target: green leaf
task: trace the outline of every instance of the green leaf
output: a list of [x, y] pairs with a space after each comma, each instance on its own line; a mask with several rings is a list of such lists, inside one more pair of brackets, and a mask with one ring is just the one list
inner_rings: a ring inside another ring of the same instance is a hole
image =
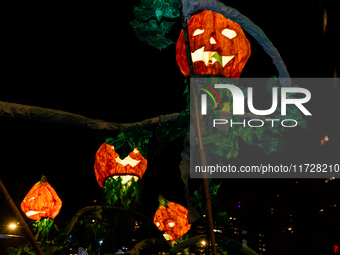
[[23, 245], [19, 246], [19, 249], [20, 253], [23, 253], [28, 251], [29, 250], [28, 243], [24, 243], [26, 244], [21, 244]]
[[102, 220], [102, 216], [100, 212], [97, 212], [96, 215], [96, 217], [100, 219], [101, 220]]
[[85, 214], [84, 219], [84, 223], [85, 227], [89, 227], [90, 226], [90, 222], [87, 216]]
[[153, 135], [154, 134], [150, 131], [144, 130], [143, 128], [138, 125], [137, 125], [126, 131], [122, 130], [115, 138], [107, 138], [106, 137], [105, 142], [115, 147], [115, 151], [119, 154], [122, 159], [126, 157], [137, 147], [139, 151], [144, 158], [147, 158], [147, 150], [148, 152], [147, 146], [149, 142], [149, 140]]
[[[110, 205], [116, 205], [123, 206], [123, 210], [128, 210], [132, 201], [134, 200], [138, 201], [141, 197], [140, 188], [141, 190], [141, 184], [133, 179], [129, 182], [123, 184], [121, 177], [117, 179], [110, 177], [105, 180], [104, 185], [104, 190], [106, 202]], [[96, 211], [97, 217], [101, 219], [101, 210]]]
[[[216, 155], [220, 156], [225, 157], [228, 159], [232, 157], [237, 157], [239, 149], [237, 138], [237, 136], [233, 133], [235, 132], [228, 132], [227, 135], [225, 130], [218, 130], [217, 132], [210, 134], [206, 134], [202, 135], [204, 145], [205, 144], [211, 144], [210, 152]], [[198, 143], [198, 139], [196, 137], [196, 143]]]
[[236, 140], [235, 143], [234, 143], [232, 148], [231, 149], [227, 151], [226, 155], [224, 155], [227, 159], [234, 158], [236, 158], [238, 156], [239, 150], [238, 142]]
[[[205, 197], [204, 192], [203, 185], [200, 185], [200, 187], [198, 190], [194, 191], [194, 195], [192, 199], [192, 201], [195, 207], [199, 209], [203, 214], [205, 211]], [[209, 178], [209, 183], [210, 197], [212, 205], [216, 202], [218, 190], [220, 187], [222, 183], [216, 184], [210, 179]]]
[[169, 141], [173, 141], [179, 137], [185, 137], [190, 123], [189, 114], [187, 111], [182, 111], [177, 117], [173, 125], [171, 127], [168, 123], [168, 122], [163, 125], [159, 126], [156, 131], [159, 142]]
[[[216, 143], [225, 137], [226, 132], [223, 130], [218, 130], [218, 131], [214, 133], [210, 133], [204, 134], [202, 136], [203, 143], [206, 144]], [[198, 145], [198, 138], [196, 138], [196, 142]]]
[[158, 9], [155, 10], [155, 14], [158, 21], [159, 23], [162, 17], [163, 17], [164, 11], [163, 10], [158, 8]]
[[54, 223], [54, 227], [59, 233], [60, 231], [59, 227], [55, 224]]
[[182, 161], [181, 161], [179, 166], [181, 174], [181, 177], [185, 185], [188, 186], [188, 181], [190, 174], [190, 160], [187, 160], [186, 157], [190, 157], [190, 156], [187, 152], [183, 151], [181, 154], [182, 158]]
[[7, 251], [8, 255], [19, 255], [20, 254], [19, 250], [13, 247], [9, 247], [7, 248], [6, 249], [6, 253]]
[[193, 194], [195, 196], [192, 199], [192, 201], [195, 207], [199, 209], [202, 212], [206, 211], [205, 210], [204, 200], [199, 190], [195, 190]]
[[268, 92], [272, 92], [272, 88], [275, 87], [279, 87], [276, 84], [278, 80], [279, 79], [275, 76], [273, 76], [269, 78], [266, 85], [266, 89]]
[[173, 44], [176, 44], [173, 40], [166, 38], [165, 37], [161, 35], [158, 35], [156, 36], [150, 40], [147, 41], [149, 45], [150, 45], [158, 49], [164, 49], [169, 46]]
[[276, 147], [277, 149], [278, 141], [276, 140], [270, 140], [272, 141], [267, 141], [263, 143], [263, 148], [265, 152], [266, 155], [270, 154], [272, 152], [277, 152], [277, 151]]
[[183, 95], [190, 93], [189, 92], [189, 84], [186, 84], [186, 87], [184, 93], [183, 91]]
[[162, 125], [157, 127], [156, 131], [156, 135], [157, 139], [161, 144], [160, 146], [156, 148], [154, 155], [154, 157], [159, 156], [160, 156], [165, 147], [167, 143], [176, 139], [180, 137], [185, 137], [190, 124], [190, 117], [189, 113], [185, 110], [184, 109], [177, 117], [173, 125], [171, 125], [167, 122], [162, 124]]
[[181, 1], [177, 0], [156, 0], [152, 1], [142, 0], [140, 7], [135, 7], [133, 12], [136, 19], [131, 22], [130, 23], [133, 29], [137, 36], [141, 41], [146, 42], [150, 45], [160, 50], [165, 48], [172, 44], [176, 42], [164, 37], [169, 32], [175, 22], [171, 22], [162, 20], [163, 17], [173, 19], [180, 17]]
[[167, 141], [167, 137], [171, 129], [171, 127], [169, 123], [167, 122], [165, 123], [164, 123], [160, 126], [157, 127], [156, 132], [156, 137], [158, 141], [158, 142], [163, 143], [165, 143]]
[[253, 144], [253, 140], [254, 132], [252, 128], [247, 128], [240, 126], [239, 126], [237, 130], [238, 134], [238, 136], [240, 136], [246, 144], [251, 145]]
[[157, 48], [158, 49], [163, 49], [167, 47], [172, 44], [176, 44], [173, 40], [166, 38], [165, 39], [165, 34], [167, 34], [170, 30], [174, 24], [174, 22], [163, 21], [159, 24], [158, 25], [156, 20], [150, 20], [146, 22], [142, 23], [137, 20], [133, 20], [135, 21], [130, 22], [130, 24], [133, 28], [135, 33], [140, 40], [146, 42], [150, 45]]
[[228, 255], [228, 252], [225, 250], [219, 245], [216, 246], [217, 251], [223, 254], [224, 255]]
[[62, 232], [55, 238], [50, 242], [54, 245], [60, 246], [58, 247], [61, 249], [67, 245], [68, 241], [68, 235], [65, 231], [65, 230]]
[[189, 86], [190, 86], [189, 82], [190, 80], [186, 77], [184, 81], [184, 82], [186, 85], [185, 92], [184, 90], [183, 95], [186, 95], [186, 100], [187, 104], [186, 109], [187, 112], [190, 112], [190, 91]]
[[140, 21], [144, 22], [151, 18], [155, 17], [155, 10], [153, 8], [144, 6], [137, 6], [139, 7], [135, 7], [133, 12], [135, 16], [136, 19]]
[[228, 216], [226, 211], [222, 212], [218, 212], [217, 214], [218, 218], [217, 216], [218, 219], [217, 220], [220, 226], [221, 225], [223, 227], [227, 227], [228, 223], [229, 223], [230, 219]]

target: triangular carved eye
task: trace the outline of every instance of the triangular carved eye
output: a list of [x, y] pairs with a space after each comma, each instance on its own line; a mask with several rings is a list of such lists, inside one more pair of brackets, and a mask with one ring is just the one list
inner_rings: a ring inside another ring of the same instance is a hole
[[210, 44], [216, 44], [216, 42], [214, 38], [212, 36], [210, 39]]
[[205, 30], [196, 29], [193, 35], [194, 36], [196, 36], [203, 33], [204, 31]]
[[230, 29], [224, 29], [222, 32], [222, 34], [230, 39], [234, 38], [237, 35], [235, 31]]

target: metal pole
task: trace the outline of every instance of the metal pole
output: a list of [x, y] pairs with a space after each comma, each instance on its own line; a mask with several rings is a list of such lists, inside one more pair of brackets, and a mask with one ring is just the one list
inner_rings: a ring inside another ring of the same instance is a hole
[[40, 247], [37, 243], [34, 237], [24, 219], [16, 206], [13, 201], [2, 182], [0, 178], [0, 189], [9, 205], [13, 211], [21, 226], [23, 226], [23, 230], [28, 240], [31, 244], [37, 255], [44, 255], [44, 254]]
[[[211, 201], [209, 185], [207, 173], [203, 173], [204, 175], [203, 180], [205, 195], [206, 204], [207, 218], [209, 230], [209, 235], [211, 243], [213, 255], [217, 255], [216, 245], [215, 244], [215, 238], [213, 230], [214, 226], [213, 227], [213, 222], [211, 206]], [[194, 100], [195, 118], [197, 129], [198, 138], [200, 150], [201, 163], [204, 169], [207, 166], [205, 154], [204, 147], [202, 137], [199, 110], [198, 101], [194, 86], [190, 83], [190, 89]], [[190, 77], [195, 78], [193, 67], [191, 56], [190, 47], [190, 43], [188, 33], [188, 29], [187, 22], [183, 21], [182, 23], [184, 34], [186, 50], [186, 53], [188, 61], [190, 73]], [[209, 241], [207, 240], [206, 244], [209, 245]]]

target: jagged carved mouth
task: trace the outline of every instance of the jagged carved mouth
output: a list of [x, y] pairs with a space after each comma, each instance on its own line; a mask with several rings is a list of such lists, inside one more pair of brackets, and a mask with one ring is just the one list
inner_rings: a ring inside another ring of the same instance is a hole
[[204, 61], [204, 62], [206, 66], [214, 64], [216, 61], [220, 63], [223, 67], [231, 60], [233, 59], [235, 55], [229, 56], [221, 56], [215, 51], [204, 51], [205, 46], [204, 48], [204, 46], [199, 49], [198, 49], [193, 53], [191, 53], [193, 63], [197, 61]]

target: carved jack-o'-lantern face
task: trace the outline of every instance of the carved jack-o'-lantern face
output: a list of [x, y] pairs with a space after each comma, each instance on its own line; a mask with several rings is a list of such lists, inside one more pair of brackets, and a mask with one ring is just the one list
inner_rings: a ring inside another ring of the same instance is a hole
[[161, 205], [155, 214], [154, 219], [154, 223], [160, 231], [166, 231], [163, 235], [167, 241], [171, 241], [175, 240], [179, 238], [189, 231], [191, 224], [188, 224], [188, 220], [187, 216], [189, 211], [184, 207], [176, 203], [172, 202], [167, 202], [167, 208], [163, 205]]
[[137, 182], [138, 178], [142, 178], [142, 177], [146, 170], [147, 166], [147, 161], [136, 148], [125, 158], [122, 160], [116, 152], [114, 147], [104, 142], [98, 150], [95, 156], [95, 162], [94, 169], [98, 184], [102, 187], [104, 187], [104, 183], [106, 178], [111, 177], [115, 178], [122, 177], [122, 184], [134, 178]]
[[[250, 44], [240, 26], [236, 23], [226, 18], [221, 14], [206, 10], [193, 16], [188, 23], [188, 30], [192, 60], [194, 67], [195, 73], [200, 75], [209, 74], [213, 76], [217, 76], [220, 75], [226, 77], [236, 78], [240, 77], [243, 68], [251, 53]], [[179, 67], [185, 76], [189, 75], [189, 70], [185, 46], [184, 33], [182, 29], [176, 47], [176, 60]]]

